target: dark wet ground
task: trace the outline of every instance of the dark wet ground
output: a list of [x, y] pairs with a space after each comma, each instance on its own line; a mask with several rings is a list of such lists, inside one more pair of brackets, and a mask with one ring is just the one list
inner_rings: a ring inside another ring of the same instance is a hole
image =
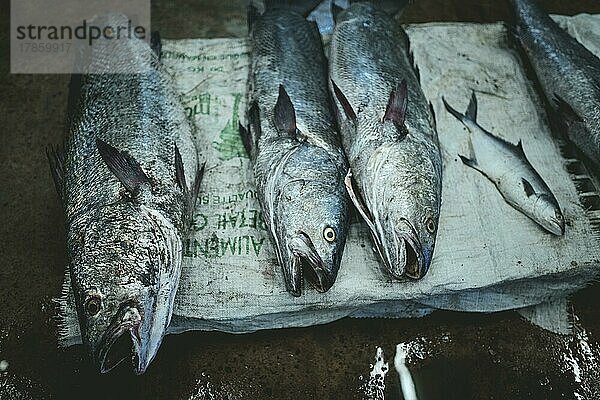
[[[48, 170], [44, 149], [50, 143], [59, 143], [63, 134], [68, 76], [58, 75], [9, 75], [8, 2], [2, 1], [0, 36], [0, 111], [2, 132], [0, 136], [0, 382], [0, 399], [89, 398], [94, 399], [175, 399], [266, 398], [291, 399], [333, 398], [346, 399], [359, 398], [378, 344], [391, 356], [398, 342], [411, 342], [418, 351], [408, 361], [423, 399], [572, 399], [576, 391], [584, 398], [599, 399], [598, 342], [600, 335], [600, 310], [597, 306], [600, 285], [595, 285], [573, 296], [573, 311], [578, 317], [576, 338], [563, 337], [535, 328], [512, 312], [488, 315], [442, 312], [417, 320], [345, 320], [311, 328], [268, 331], [238, 336], [216, 333], [188, 333], [166, 338], [156, 359], [145, 376], [137, 377], [124, 365], [109, 375], [100, 376], [92, 369], [80, 347], [57, 351], [51, 298], [59, 293], [66, 259], [62, 216]], [[153, 27], [169, 38], [240, 36], [245, 33], [245, 11], [241, 1], [156, 1], [153, 5]], [[446, 0], [418, 0], [403, 16], [407, 22], [442, 21], [468, 21], [487, 22], [509, 17], [504, 1]], [[551, 12], [569, 14], [581, 12], [600, 13], [600, 1], [542, 1]], [[388, 399], [400, 399], [396, 374], [392, 370], [386, 378]]]

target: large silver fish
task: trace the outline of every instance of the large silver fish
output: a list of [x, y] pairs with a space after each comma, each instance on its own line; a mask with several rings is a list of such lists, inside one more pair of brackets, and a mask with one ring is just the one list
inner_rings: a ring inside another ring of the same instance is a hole
[[511, 0], [516, 16], [516, 25], [514, 34], [529, 60], [547, 98], [562, 122], [571, 141], [598, 166], [600, 162], [600, 59], [571, 36], [549, 17], [545, 11], [538, 6], [534, 0]]
[[[71, 279], [83, 341], [102, 372], [107, 372], [126, 358], [132, 358], [134, 372], [142, 374], [156, 354], [170, 320], [181, 270], [182, 256], [182, 242], [188, 230], [202, 174], [192, 136], [192, 130], [169, 78], [148, 44], [138, 39], [111, 41], [98, 40], [80, 60], [85, 71], [93, 71], [97, 73], [74, 75], [71, 84], [68, 135], [64, 152], [53, 151], [49, 154], [56, 185], [66, 212], [67, 240]], [[105, 19], [112, 27], [128, 23], [126, 17], [112, 16]]]
[[563, 235], [565, 228], [565, 220], [555, 197], [547, 185], [530, 163], [524, 153], [521, 140], [516, 146], [495, 136], [483, 128], [476, 122], [477, 114], [477, 99], [473, 91], [467, 111], [464, 115], [455, 110], [443, 99], [446, 109], [464, 125], [471, 133], [469, 142], [471, 151], [469, 157], [459, 155], [464, 164], [473, 168], [480, 172], [496, 185], [498, 190], [509, 204], [555, 235]]
[[319, 291], [325, 292], [333, 285], [339, 269], [347, 235], [349, 202], [344, 185], [344, 178], [347, 165], [338, 137], [327, 87], [326, 61], [316, 24], [308, 22], [300, 13], [284, 7], [269, 8], [260, 16], [250, 12], [251, 65], [248, 114], [249, 130], [240, 127], [246, 148], [254, 165], [254, 173], [259, 197], [278, 260], [283, 270], [286, 288], [294, 297], [301, 294], [303, 272], [311, 284]]
[[440, 210], [442, 165], [434, 117], [421, 89], [417, 75], [410, 59], [408, 37], [399, 25], [387, 14], [370, 3], [354, 3], [347, 9], [339, 13], [331, 42], [330, 57], [331, 88], [337, 99], [338, 115], [344, 149], [348, 157], [352, 176], [348, 176], [347, 183], [351, 197], [370, 228], [375, 246], [388, 272], [395, 278], [406, 276], [416, 279], [422, 278], [428, 270], [433, 254]]

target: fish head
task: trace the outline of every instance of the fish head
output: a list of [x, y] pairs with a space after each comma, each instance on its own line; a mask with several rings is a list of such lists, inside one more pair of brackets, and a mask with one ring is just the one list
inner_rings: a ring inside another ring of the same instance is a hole
[[533, 215], [533, 219], [550, 232], [558, 236], [564, 235], [565, 230], [565, 222], [564, 217], [557, 202], [553, 196], [543, 193], [541, 194], [534, 194]]
[[302, 277], [306, 275], [307, 281], [320, 292], [328, 291], [336, 280], [346, 240], [348, 222], [348, 202], [346, 193], [341, 182], [338, 186], [327, 183], [328, 176], [316, 180], [297, 179], [286, 184], [283, 189], [275, 208], [276, 217], [274, 226], [278, 259], [282, 267], [287, 290], [296, 297], [301, 294]]
[[398, 279], [404, 276], [414, 279], [420, 279], [425, 276], [431, 263], [437, 230], [437, 219], [433, 212], [419, 209], [411, 204], [407, 204], [400, 213], [393, 210], [382, 219], [375, 219], [375, 227], [380, 234], [373, 240], [380, 243], [380, 254], [389, 273]]
[[[108, 219], [105, 211], [101, 211], [99, 218], [89, 221], [82, 237], [72, 252], [71, 277], [83, 341], [102, 373], [108, 372], [126, 359], [131, 359], [135, 374], [143, 374], [157, 352], [170, 320], [174, 295], [178, 276], [170, 275], [171, 271], [177, 271], [177, 247], [171, 239], [166, 237], [168, 230], [150, 222], [148, 215], [111, 213]], [[124, 217], [117, 215], [131, 215]]]
[[366, 201], [365, 207], [368, 211], [365, 215], [368, 222], [376, 249], [388, 272], [397, 279], [406, 276], [413, 279], [419, 279], [425, 276], [431, 263], [438, 227], [440, 204], [438, 184], [435, 171], [424, 174], [414, 174], [416, 169], [427, 164], [417, 160], [414, 165], [415, 157], [405, 156], [393, 152], [394, 146], [380, 147], [370, 159], [369, 169], [375, 175], [370, 175], [369, 182], [380, 181], [380, 185], [372, 186], [361, 185], [362, 196]]

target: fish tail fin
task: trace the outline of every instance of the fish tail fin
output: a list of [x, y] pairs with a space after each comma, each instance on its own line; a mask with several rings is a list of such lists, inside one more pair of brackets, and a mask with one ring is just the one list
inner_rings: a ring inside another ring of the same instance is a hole
[[276, 8], [282, 8], [290, 10], [296, 12], [300, 14], [306, 18], [311, 12], [321, 4], [323, 0], [264, 0], [264, 10], [270, 10]]
[[[408, 5], [413, 3], [415, 0], [371, 0], [372, 4], [379, 9], [384, 11], [389, 15], [395, 18], [399, 18], [403, 13]], [[361, 2], [365, 0], [350, 0], [349, 3]]]
[[444, 105], [444, 106], [448, 112], [461, 122], [463, 122], [464, 124], [465, 115], [462, 114], [455, 109], [451, 106], [449, 104], [442, 95], [442, 101]]
[[444, 97], [442, 97], [443, 104], [448, 112], [461, 122], [466, 125], [467, 122], [477, 123], [477, 99], [474, 91], [472, 91], [471, 98], [465, 114], [462, 114], [448, 104]]

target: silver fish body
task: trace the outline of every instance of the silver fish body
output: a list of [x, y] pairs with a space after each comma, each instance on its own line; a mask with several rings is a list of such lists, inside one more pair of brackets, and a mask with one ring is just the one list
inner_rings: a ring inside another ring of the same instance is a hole
[[566, 129], [567, 135], [574, 144], [597, 165], [600, 165], [600, 59], [571, 36], [549, 17], [545, 11], [539, 7], [534, 0], [511, 0], [516, 16], [515, 35], [520, 45], [528, 57], [546, 97]]
[[[182, 242], [187, 232], [202, 171], [192, 136], [193, 132], [169, 78], [150, 47], [140, 39], [122, 40], [117, 44], [97, 42], [85, 57], [85, 70], [105, 73], [74, 75], [72, 79], [68, 136], [63, 154], [52, 153], [51, 160], [56, 184], [66, 212], [67, 240], [71, 278], [83, 340], [101, 371], [106, 372], [131, 355], [135, 373], [142, 374], [156, 354], [170, 320], [182, 262]], [[115, 26], [123, 21], [121, 16], [109, 16], [107, 21]], [[109, 69], [120, 63], [119, 73], [110, 73]]]
[[327, 291], [333, 284], [337, 276], [345, 244], [348, 226], [349, 201], [344, 186], [344, 179], [347, 163], [339, 142], [339, 134], [336, 128], [327, 87], [326, 63], [317, 26], [305, 20], [299, 13], [281, 7], [270, 9], [251, 20], [250, 36], [252, 49], [248, 109], [249, 129], [240, 128], [245, 145], [253, 164], [257, 190], [278, 260], [283, 270], [286, 288], [292, 295], [299, 296], [301, 292], [303, 273], [314, 287], [321, 292]]
[[370, 228], [375, 246], [388, 272], [395, 278], [407, 276], [418, 280], [426, 274], [432, 258], [437, 231], [441, 201], [442, 164], [434, 118], [420, 86], [417, 75], [410, 59], [408, 38], [400, 26], [387, 14], [370, 3], [352, 3], [348, 9], [339, 13], [330, 46], [330, 86], [337, 99], [338, 121], [341, 128], [343, 146], [348, 158], [353, 178], [347, 180], [351, 196]]
[[470, 146], [472, 154], [468, 157], [460, 156], [463, 163], [479, 171], [494, 183], [500, 193], [509, 204], [530, 218], [548, 231], [559, 236], [564, 234], [565, 226], [564, 218], [558, 203], [555, 197], [548, 186], [529, 162], [523, 150], [522, 143], [514, 145], [499, 138], [484, 129], [476, 122], [477, 110], [477, 101], [474, 91], [473, 93], [466, 114], [461, 114], [444, 101], [447, 110], [461, 122], [470, 131]]

